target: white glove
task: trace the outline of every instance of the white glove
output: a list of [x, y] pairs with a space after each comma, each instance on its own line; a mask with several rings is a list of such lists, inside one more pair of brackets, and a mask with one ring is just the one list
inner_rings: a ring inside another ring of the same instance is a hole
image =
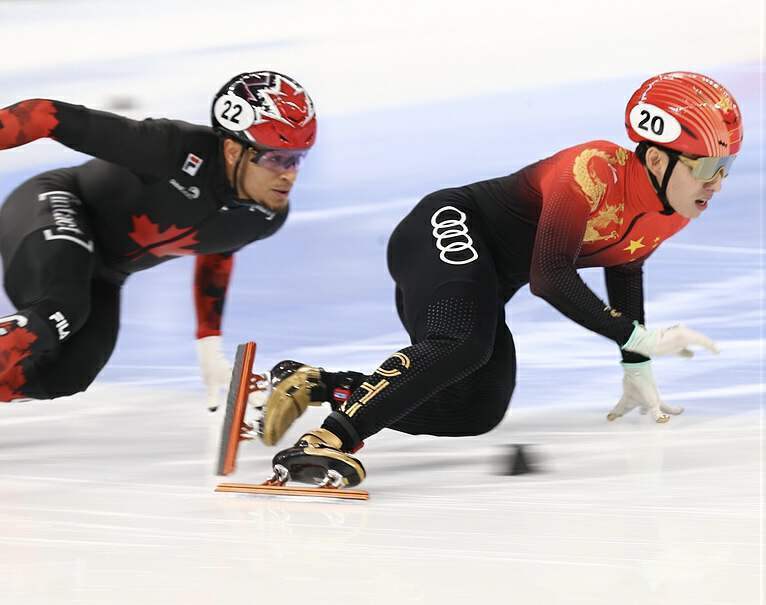
[[216, 411], [220, 403], [224, 402], [232, 374], [232, 366], [222, 352], [222, 340], [220, 336], [207, 336], [197, 340], [197, 351], [199, 363], [203, 380], [207, 388], [208, 409], [212, 412]]
[[682, 413], [684, 408], [680, 406], [676, 407], [663, 402], [656, 386], [650, 361], [639, 363], [622, 363], [624, 372], [623, 383], [623, 394], [620, 400], [608, 414], [607, 419], [612, 422], [638, 406], [642, 415], [649, 413], [656, 422], [665, 423], [670, 419], [670, 415], [677, 415]]
[[637, 322], [634, 322], [634, 329], [628, 341], [622, 346], [623, 350], [631, 351], [650, 358], [665, 355], [678, 355], [689, 358], [694, 356], [694, 352], [688, 348], [692, 345], [701, 346], [716, 354], [720, 353], [714, 342], [702, 334], [681, 325], [676, 325], [672, 327], [648, 330]]

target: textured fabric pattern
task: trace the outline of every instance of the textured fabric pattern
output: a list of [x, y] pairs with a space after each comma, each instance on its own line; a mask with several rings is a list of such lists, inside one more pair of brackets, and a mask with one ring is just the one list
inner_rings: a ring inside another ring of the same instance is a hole
[[516, 382], [516, 358], [514, 344], [501, 307], [498, 312], [498, 319], [495, 341], [490, 359], [481, 367], [443, 389], [419, 405], [402, 418], [390, 425], [392, 429], [412, 434], [426, 434], [438, 436], [468, 436], [484, 434], [496, 426], [502, 419], [507, 411]]
[[[645, 325], [643, 275], [643, 260], [638, 262], [616, 267], [606, 268], [604, 272], [610, 307], [626, 317], [632, 318]], [[636, 353], [620, 349], [624, 363], [641, 363], [649, 359]]]
[[196, 257], [194, 287], [194, 294], [197, 323], [196, 337], [199, 339], [207, 336], [220, 335], [222, 318], [227, 291], [233, 267], [233, 255], [227, 254], [217, 254], [215, 255], [201, 255]]
[[461, 379], [485, 363], [491, 351], [491, 340], [487, 345], [476, 331], [476, 305], [472, 300], [451, 297], [437, 301], [427, 308], [424, 324], [417, 335], [418, 343], [401, 350], [387, 360], [359, 387], [354, 391], [348, 401], [340, 410], [348, 416], [362, 439], [377, 432], [403, 416], [445, 385]]

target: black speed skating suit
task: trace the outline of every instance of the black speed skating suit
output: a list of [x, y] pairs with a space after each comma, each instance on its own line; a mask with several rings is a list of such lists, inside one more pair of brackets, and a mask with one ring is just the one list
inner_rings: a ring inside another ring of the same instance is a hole
[[[541, 297], [575, 322], [622, 345], [628, 341], [636, 321], [644, 324], [643, 263], [657, 247], [689, 222], [678, 214], [668, 214], [653, 188], [641, 161], [631, 152], [608, 141], [593, 141], [562, 150], [511, 175], [428, 194], [402, 221], [390, 237], [387, 264], [396, 284], [396, 307], [413, 343], [389, 357], [369, 376], [355, 380], [354, 389], [346, 401], [325, 420], [323, 426], [342, 439], [344, 451], [354, 451], [365, 438], [386, 427], [409, 433], [454, 436], [478, 435], [489, 431], [503, 419], [515, 386], [516, 358], [512, 336], [505, 322], [505, 305], [519, 288], [528, 283], [533, 294]], [[578, 277], [577, 268], [603, 267], [609, 299], [608, 306]], [[638, 354], [622, 351], [623, 361], [633, 363], [647, 360]], [[334, 387], [335, 378], [327, 373], [329, 387]]]
[[273, 235], [284, 223], [287, 212], [275, 213], [258, 206], [238, 204], [225, 173], [221, 139], [211, 128], [166, 119], [136, 121], [108, 113], [54, 101], [31, 100], [0, 110], [0, 150], [46, 136], [96, 158], [76, 167], [53, 170], [31, 178], [11, 193], [0, 211], [0, 243], [6, 292], [18, 311], [0, 321], [0, 402], [20, 397], [51, 398], [84, 390], [108, 360], [117, 339], [120, 289], [127, 276], [181, 255], [198, 255], [195, 284], [198, 315], [198, 337], [220, 333], [220, 319], [232, 261], [232, 253], [251, 242]]

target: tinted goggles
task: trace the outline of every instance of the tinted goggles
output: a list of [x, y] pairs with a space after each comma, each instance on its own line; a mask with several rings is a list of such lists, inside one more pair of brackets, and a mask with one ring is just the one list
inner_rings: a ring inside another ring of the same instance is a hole
[[690, 168], [692, 176], [696, 179], [706, 182], [716, 179], [719, 175], [723, 178], [727, 177], [731, 166], [736, 156], [736, 155], [721, 157], [702, 157], [694, 159], [679, 154], [678, 160], [685, 165]]
[[251, 148], [252, 154], [249, 159], [250, 162], [261, 167], [277, 172], [284, 172], [290, 170], [297, 170], [308, 151], [272, 150], [262, 150]]

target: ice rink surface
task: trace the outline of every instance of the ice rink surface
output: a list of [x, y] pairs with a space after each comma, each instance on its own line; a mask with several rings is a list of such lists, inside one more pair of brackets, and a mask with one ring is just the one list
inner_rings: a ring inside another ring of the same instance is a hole
[[[89, 392], [63, 400], [0, 406], [0, 604], [5, 605], [296, 603], [458, 603], [746, 605], [763, 603], [763, 85], [761, 3], [750, 0], [724, 8], [717, 2], [640, 4], [535, 2], [533, 7], [480, 0], [458, 6], [433, 2], [233, 2], [197, 8], [194, 2], [133, 2], [129, 14], [122, 3], [0, 1], [0, 108], [27, 97], [55, 98], [142, 117], [169, 116], [204, 123], [211, 93], [236, 72], [270, 67], [293, 75], [308, 88], [319, 106], [320, 134], [294, 192], [291, 217], [280, 233], [239, 253], [224, 321], [227, 350], [250, 338], [259, 342], [259, 368], [287, 357], [335, 369], [370, 370], [407, 341], [394, 313], [392, 285], [384, 263], [387, 235], [410, 207], [429, 191], [508, 173], [566, 146], [598, 138], [629, 145], [622, 125], [625, 100], [643, 79], [662, 70], [697, 69], [720, 79], [735, 93], [744, 114], [746, 137], [732, 174], [703, 217], [662, 247], [647, 265], [647, 319], [652, 326], [684, 322], [717, 340], [722, 355], [655, 362], [655, 373], [666, 400], [686, 407], [685, 414], [659, 426], [636, 414], [608, 424], [604, 416], [619, 397], [621, 373], [614, 345], [570, 322], [524, 288], [507, 307], [519, 359], [518, 385], [505, 422], [485, 437], [455, 439], [407, 436], [387, 430], [369, 440], [359, 455], [368, 470], [368, 503], [215, 494], [214, 468], [221, 417], [207, 414], [194, 354], [190, 258], [182, 258], [131, 278], [124, 289], [122, 333], [111, 363]], [[45, 167], [76, 164], [84, 158], [47, 140], [0, 154], [0, 196]], [[274, 449], [244, 443], [234, 481], [257, 482], [267, 477]], [[510, 444], [526, 444], [540, 472], [508, 477]], [[326, 410], [310, 409], [285, 441], [321, 423]], [[602, 271], [587, 270], [583, 277], [604, 296]], [[3, 298], [0, 315], [12, 310]]]

